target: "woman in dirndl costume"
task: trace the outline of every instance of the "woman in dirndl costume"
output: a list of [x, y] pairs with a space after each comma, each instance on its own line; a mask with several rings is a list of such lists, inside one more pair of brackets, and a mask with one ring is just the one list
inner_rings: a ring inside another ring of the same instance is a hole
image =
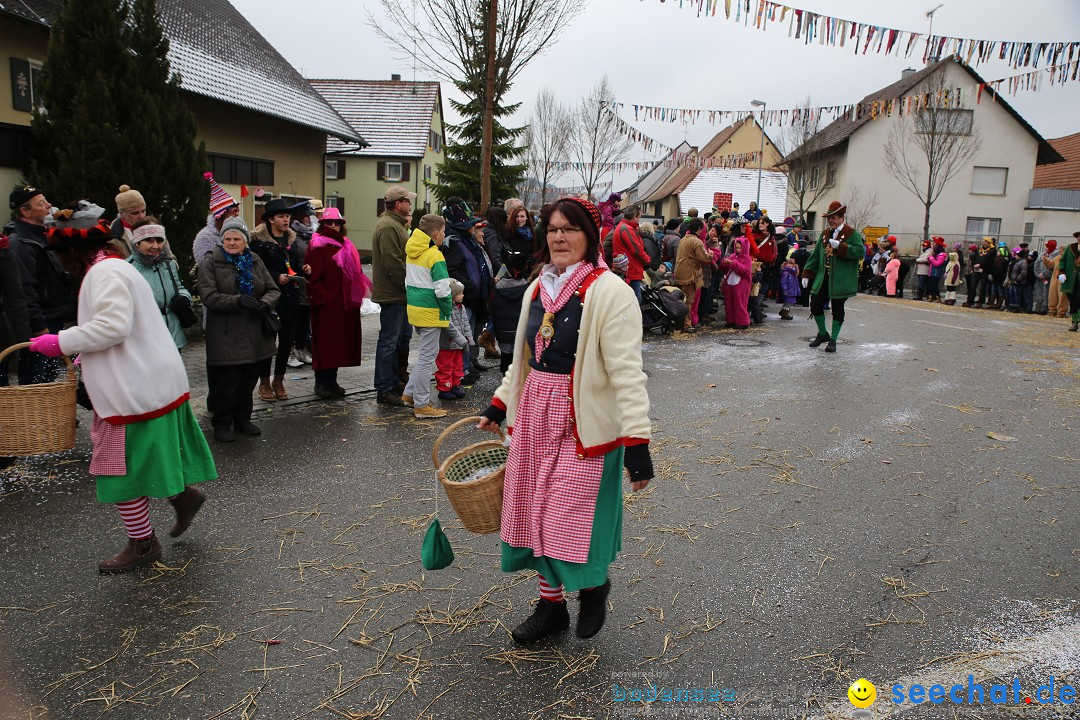
[[641, 354], [642, 321], [634, 290], [608, 270], [600, 251], [600, 213], [592, 203], [570, 197], [544, 207], [538, 232], [546, 241], [538, 257], [544, 268], [526, 292], [517, 327], [513, 361], [477, 427], [493, 431], [505, 420], [512, 433], [504, 484], [501, 529], [503, 572], [533, 569], [540, 575], [540, 597], [533, 615], [512, 631], [514, 640], [525, 645], [570, 627], [564, 592], [579, 590], [580, 610], [575, 633], [582, 638], [592, 637], [603, 627], [610, 584], [608, 569], [622, 547], [623, 468], [628, 469], [635, 492], [645, 487], [654, 474], [648, 445], [651, 434], [648, 398]]
[[168, 498], [176, 510], [177, 520], [169, 534], [175, 538], [186, 530], [206, 498], [194, 484], [218, 477], [207, 443], [189, 404], [189, 386], [183, 362], [147, 280], [110, 245], [112, 235], [108, 223], [100, 219], [104, 209], [81, 200], [77, 211], [59, 211], [48, 233], [48, 250], [53, 251], [71, 275], [82, 279], [78, 301], [78, 326], [34, 338], [30, 350], [52, 356], [80, 353], [82, 376], [95, 412], [91, 432], [93, 451], [89, 472], [97, 477], [97, 500], [117, 506], [128, 534], [128, 542], [116, 556], [98, 563], [101, 573], [122, 572], [155, 562], [163, 553], [148, 516], [149, 497]]

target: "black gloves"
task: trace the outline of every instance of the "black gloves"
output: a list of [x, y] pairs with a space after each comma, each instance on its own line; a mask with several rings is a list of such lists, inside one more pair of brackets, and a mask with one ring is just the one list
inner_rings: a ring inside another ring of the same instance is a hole
[[624, 466], [629, 472], [631, 481], [636, 481], [650, 479], [654, 478], [654, 472], [648, 443], [626, 446], [624, 452]]
[[253, 313], [263, 313], [263, 308], [268, 306], [266, 306], [253, 296], [240, 294], [238, 297], [238, 304], [243, 309]]

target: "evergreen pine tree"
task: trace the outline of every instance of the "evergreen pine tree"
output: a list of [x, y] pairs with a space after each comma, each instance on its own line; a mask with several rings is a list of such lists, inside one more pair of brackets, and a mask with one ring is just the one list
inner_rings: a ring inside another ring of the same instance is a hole
[[170, 238], [170, 245], [184, 272], [192, 267], [191, 240], [205, 222], [209, 190], [201, 175], [206, 165], [204, 148], [196, 145], [196, 120], [184, 104], [178, 76], [170, 71], [167, 58], [168, 42], [157, 18], [154, 0], [103, 0], [68, 0], [54, 23], [48, 52], [42, 71], [42, 95], [46, 111], [31, 118], [34, 137], [29, 178], [45, 190], [52, 203], [60, 205], [85, 197], [115, 212], [114, 197], [122, 183], [142, 192], [149, 212], [160, 217]]
[[[486, 209], [479, 209], [484, 101], [486, 82], [485, 71], [487, 54], [485, 41], [473, 48], [475, 61], [470, 64], [471, 71], [467, 77], [454, 81], [454, 86], [469, 99], [464, 103], [451, 99], [451, 106], [464, 118], [461, 123], [449, 126], [452, 138], [446, 145], [444, 162], [438, 166], [439, 182], [431, 186], [433, 194], [442, 202], [453, 196], [464, 198], [482, 215]], [[521, 104], [502, 105], [502, 101], [510, 87], [510, 83], [497, 81], [495, 87], [490, 198], [494, 201], [515, 196], [525, 174], [525, 166], [513, 161], [521, 154], [516, 142], [524, 132], [524, 127], [508, 128], [499, 119], [512, 115]], [[487, 14], [486, 2], [478, 2], [475, 22], [482, 23]]]
[[197, 122], [184, 102], [179, 75], [171, 71], [167, 56], [169, 44], [157, 17], [156, 0], [134, 0], [131, 43], [136, 69], [133, 85], [137, 87], [136, 115], [132, 130], [143, 134], [134, 147], [148, 148], [147, 153], [137, 153], [130, 168], [132, 180], [123, 180], [143, 194], [149, 210], [161, 220], [171, 238], [170, 247], [185, 272], [193, 267], [192, 239], [205, 224], [209, 202], [209, 186], [202, 177], [207, 165], [204, 142], [196, 146]]
[[28, 177], [36, 185], [42, 187], [53, 204], [64, 206], [78, 199], [87, 198], [107, 208], [122, 181], [117, 179], [117, 162], [131, 151], [123, 132], [124, 118], [131, 117], [127, 99], [122, 91], [133, 70], [133, 61], [127, 45], [127, 5], [120, 0], [87, 0], [83, 2], [67, 2], [53, 24], [47, 56], [41, 73], [42, 95], [46, 112], [34, 111], [31, 122], [33, 141]]

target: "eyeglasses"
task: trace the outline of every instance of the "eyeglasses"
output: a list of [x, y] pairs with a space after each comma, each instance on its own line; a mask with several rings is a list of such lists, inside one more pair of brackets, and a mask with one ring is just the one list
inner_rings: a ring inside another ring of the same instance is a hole
[[564, 237], [568, 237], [573, 234], [582, 233], [583, 231], [581, 228], [574, 226], [559, 227], [547, 226], [546, 233], [549, 238], [557, 237], [560, 231]]

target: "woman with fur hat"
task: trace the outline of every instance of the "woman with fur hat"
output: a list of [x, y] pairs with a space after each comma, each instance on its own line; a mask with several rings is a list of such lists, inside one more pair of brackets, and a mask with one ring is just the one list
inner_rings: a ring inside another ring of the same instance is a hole
[[361, 365], [363, 300], [370, 295], [372, 284], [363, 270], [357, 249], [346, 235], [345, 221], [336, 207], [326, 209], [312, 238], [305, 262], [310, 272], [307, 291], [311, 309], [312, 337], [312, 365], [315, 375], [315, 394], [322, 399], [344, 396], [345, 391], [337, 382], [338, 368]]
[[184, 366], [149, 286], [134, 267], [121, 259], [111, 243], [113, 236], [108, 223], [101, 219], [104, 209], [82, 200], [75, 210], [59, 211], [49, 232], [49, 246], [73, 277], [82, 278], [78, 301], [78, 325], [53, 334], [40, 335], [32, 341], [31, 350], [51, 356], [80, 353], [83, 380], [94, 408], [90, 473], [96, 476], [98, 501], [116, 504], [128, 534], [128, 541], [117, 555], [98, 564], [102, 573], [127, 571], [157, 561], [163, 553], [148, 516], [149, 497], [169, 498], [178, 517], [169, 535], [176, 537], [185, 531], [205, 500], [204, 494], [193, 485], [218, 477], [210, 452], [189, 402], [189, 386]]
[[132, 254], [127, 260], [148, 281], [162, 316], [178, 349], [187, 345], [187, 338], [184, 328], [173, 307], [177, 296], [186, 298], [189, 309], [192, 297], [180, 280], [177, 264], [168, 247], [164, 228], [154, 216], [145, 216], [132, 226]]
[[280, 291], [260, 258], [249, 249], [249, 231], [240, 218], [227, 218], [222, 225], [222, 246], [213, 248], [201, 261], [198, 273], [199, 294], [206, 309], [206, 351], [209, 392], [207, 402], [216, 441], [233, 442], [237, 433], [249, 436], [261, 435], [261, 430], [250, 422], [253, 403], [252, 394], [259, 377], [261, 363], [275, 355], [274, 334], [266, 330], [266, 320], [277, 303]]
[[648, 443], [652, 432], [641, 352], [642, 318], [633, 290], [608, 270], [601, 254], [600, 213], [592, 203], [572, 197], [544, 206], [539, 234], [547, 240], [540, 257], [544, 265], [538, 278], [527, 288], [519, 314], [513, 362], [477, 427], [495, 432], [504, 419], [513, 431], [505, 475], [500, 533], [503, 571], [535, 570], [540, 576], [540, 598], [532, 615], [511, 631], [515, 641], [526, 645], [570, 627], [565, 591], [580, 590], [580, 610], [575, 634], [582, 639], [594, 636], [604, 624], [609, 590], [609, 567], [622, 547], [623, 467], [629, 470], [634, 492], [643, 489], [654, 475]]

